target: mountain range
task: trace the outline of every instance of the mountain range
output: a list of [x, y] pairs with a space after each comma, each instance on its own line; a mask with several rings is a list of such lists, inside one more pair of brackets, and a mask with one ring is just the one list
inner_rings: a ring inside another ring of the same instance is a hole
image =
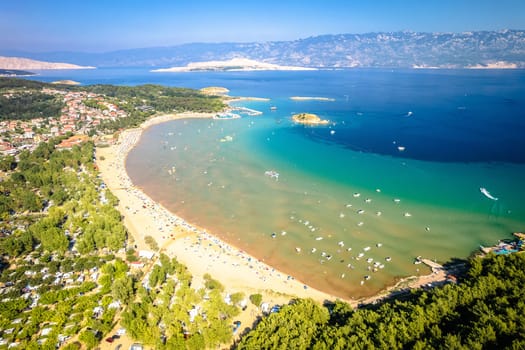
[[162, 68], [174, 66], [183, 66], [193, 62], [198, 62], [244, 58], [272, 64], [319, 68], [377, 67], [388, 68], [525, 68], [525, 30], [502, 30], [453, 33], [392, 32], [357, 34], [324, 35], [289, 41], [252, 42], [246, 43], [193, 43], [167, 47], [157, 47], [121, 50], [101, 53], [63, 52], [27, 52], [0, 50], [0, 55], [21, 57], [56, 62], [66, 62], [85, 66], [108, 67], [141, 67]]

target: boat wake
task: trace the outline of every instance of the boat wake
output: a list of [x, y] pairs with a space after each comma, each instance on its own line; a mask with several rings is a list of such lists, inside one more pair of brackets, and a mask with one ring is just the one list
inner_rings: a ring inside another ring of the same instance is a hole
[[480, 192], [486, 196], [488, 198], [492, 200], [493, 200], [497, 201], [498, 199], [498, 198], [491, 195], [490, 193], [486, 188], [482, 187], [480, 188]]

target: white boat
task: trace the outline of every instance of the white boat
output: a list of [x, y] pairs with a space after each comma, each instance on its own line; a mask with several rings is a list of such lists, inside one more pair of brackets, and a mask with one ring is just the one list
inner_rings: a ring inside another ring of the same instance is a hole
[[480, 192], [486, 196], [488, 198], [494, 200], [498, 200], [498, 198], [491, 195], [489, 191], [486, 188], [482, 187], [480, 188]]
[[278, 180], [279, 176], [279, 173], [273, 170], [268, 170], [263, 173], [267, 176], [269, 176], [271, 178]]

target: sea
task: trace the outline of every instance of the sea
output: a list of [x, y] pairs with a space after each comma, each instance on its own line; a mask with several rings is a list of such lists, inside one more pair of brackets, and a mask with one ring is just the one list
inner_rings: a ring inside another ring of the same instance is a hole
[[[240, 100], [232, 105], [260, 111], [258, 116], [240, 112], [238, 119], [199, 119], [172, 121], [150, 127], [127, 157], [126, 167], [132, 181], [151, 197], [178, 215], [306, 285], [343, 298], [359, 298], [375, 294], [405, 277], [430, 273], [428, 267], [417, 262], [419, 257], [445, 263], [466, 258], [483, 246], [490, 246], [525, 229], [525, 70], [444, 70], [364, 69], [301, 71], [152, 73], [146, 68], [107, 69], [75, 71], [43, 71], [32, 79], [47, 81], [70, 79], [86, 84], [138, 85], [148, 83], [194, 88], [220, 86], [229, 89], [231, 96], [264, 98], [266, 100]], [[327, 125], [307, 126], [293, 123], [291, 115], [305, 112], [329, 121]]]

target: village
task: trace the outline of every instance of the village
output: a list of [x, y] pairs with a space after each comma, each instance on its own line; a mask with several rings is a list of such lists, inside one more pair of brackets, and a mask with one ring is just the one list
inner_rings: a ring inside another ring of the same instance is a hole
[[[98, 126], [105, 121], [114, 121], [120, 118], [126, 118], [128, 114], [113, 103], [109, 102], [107, 97], [87, 91], [70, 91], [48, 88], [43, 88], [42, 93], [59, 97], [63, 100], [64, 104], [59, 117], [42, 116], [29, 120], [0, 120], [0, 152], [5, 155], [17, 155], [23, 150], [33, 151], [39, 143], [54, 137], [74, 134], [90, 136], [96, 135]], [[14, 93], [4, 93], [3, 97], [10, 98]], [[70, 147], [66, 141], [61, 147]], [[79, 140], [87, 138], [76, 138]]]

